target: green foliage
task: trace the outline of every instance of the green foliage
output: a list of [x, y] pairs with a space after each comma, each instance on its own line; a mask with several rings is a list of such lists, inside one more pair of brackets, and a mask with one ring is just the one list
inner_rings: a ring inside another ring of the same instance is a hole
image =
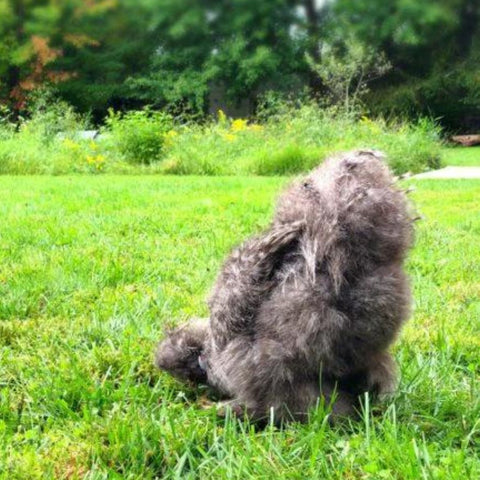
[[38, 90], [30, 98], [30, 113], [27, 121], [22, 123], [21, 130], [29, 134], [38, 136], [39, 141], [46, 143], [52, 143], [59, 135], [63, 138], [72, 137], [79, 131], [90, 128], [90, 124], [88, 116], [78, 114], [71, 105], [55, 97], [54, 92], [47, 90]]
[[327, 98], [328, 103], [338, 106], [347, 114], [360, 112], [363, 108], [363, 100], [369, 89], [368, 84], [372, 81], [383, 76], [391, 67], [383, 54], [379, 54], [372, 49], [367, 47], [354, 38], [350, 36], [342, 40], [341, 45], [333, 46], [325, 45], [322, 51], [321, 61], [315, 62], [313, 58], [308, 56], [309, 65], [319, 77], [329, 94]]
[[0, 105], [0, 140], [6, 140], [12, 137], [15, 132], [15, 126], [11, 119], [11, 113], [9, 109], [4, 105]]
[[255, 100], [257, 90], [263, 90], [266, 83], [281, 90], [291, 87], [295, 75], [302, 75], [307, 69], [300, 49], [303, 42], [300, 38], [293, 39], [289, 32], [292, 25], [300, 26], [294, 3], [283, 0], [276, 0], [260, 3], [255, 0], [234, 0], [230, 2], [207, 1], [201, 4], [194, 0], [176, 1], [164, 0], [161, 9], [156, 2], [151, 23], [157, 45], [152, 55], [149, 68], [134, 75], [127, 82], [131, 89], [131, 97], [159, 106], [168, 106], [176, 111], [183, 110], [192, 113], [204, 113], [208, 108], [208, 95], [212, 89], [221, 87], [226, 92], [222, 102], [231, 104], [246, 99]]
[[354, 148], [376, 148], [386, 152], [396, 173], [419, 172], [438, 167], [440, 163], [440, 129], [432, 122], [425, 119], [413, 124], [396, 121], [374, 120], [364, 117], [357, 121], [353, 116], [309, 104], [297, 109], [275, 104], [276, 114], [267, 118], [262, 124], [248, 124], [246, 120], [239, 119], [228, 122], [221, 121], [180, 131], [167, 148], [160, 170], [167, 173], [188, 174], [238, 174], [281, 175], [297, 173], [311, 169], [333, 153]]
[[480, 76], [480, 55], [477, 53], [458, 65], [453, 65], [445, 76], [437, 72], [424, 79], [412, 81], [401, 86], [389, 87], [371, 92], [368, 101], [372, 113], [377, 115], [382, 114], [397, 115], [406, 118], [414, 118], [421, 114], [430, 115], [434, 114], [438, 115], [438, 120], [449, 132], [476, 133], [478, 129], [478, 105], [480, 105], [480, 84], [478, 80]]
[[[415, 118], [426, 115], [437, 118], [450, 128], [477, 128], [479, 107], [478, 76], [478, 56], [480, 37], [480, 4], [472, 0], [428, 0], [420, 2], [409, 0], [340, 0], [321, 2], [313, 0], [232, 0], [228, 2], [188, 0], [64, 0], [0, 0], [0, 99], [23, 114], [29, 112], [29, 95], [38, 89], [55, 85], [63, 98], [79, 111], [91, 113], [95, 122], [100, 123], [109, 108], [119, 111], [141, 108], [146, 105], [169, 110], [177, 116], [182, 113], [203, 117], [219, 105], [231, 112], [252, 110], [265, 91], [298, 92], [307, 87], [315, 99], [355, 104], [368, 87], [374, 95], [369, 97], [368, 106], [371, 112], [388, 116], [407, 113]], [[384, 76], [386, 64], [393, 67]], [[314, 65], [316, 73], [308, 67]]]
[[18, 111], [24, 111], [29, 108], [28, 96], [33, 92], [66, 80], [77, 74], [75, 70], [63, 70], [56, 62], [62, 57], [69, 46], [88, 46], [96, 42], [87, 35], [85, 24], [98, 19], [97, 1], [87, 3], [80, 0], [68, 0], [60, 2], [53, 0], [0, 0], [0, 79], [0, 98]]
[[113, 148], [113, 151], [117, 150], [124, 159], [132, 163], [136, 163], [147, 164], [159, 159], [163, 148], [165, 136], [173, 127], [173, 121], [171, 116], [162, 112], [145, 109], [140, 111], [131, 111], [124, 114], [110, 110], [109, 115], [106, 119], [106, 132], [110, 136], [109, 141]]
[[294, 174], [306, 170], [306, 165], [315, 163], [319, 159], [310, 158], [304, 149], [294, 143], [288, 143], [284, 146], [281, 146], [278, 151], [270, 151], [266, 148], [260, 148], [252, 157], [252, 161], [249, 167], [254, 174], [261, 175], [285, 175]]
[[[36, 96], [30, 117], [26, 119], [21, 119], [18, 124], [13, 123], [9, 109], [5, 111], [0, 126], [0, 173], [21, 174], [56, 174], [72, 172], [89, 172], [87, 161], [84, 165], [80, 155], [80, 145], [84, 145], [86, 151], [91, 149], [90, 142], [83, 141], [77, 138], [79, 132], [89, 127], [89, 119], [74, 112], [73, 108], [64, 102], [52, 99], [49, 93], [45, 92]], [[78, 148], [67, 148], [71, 145], [78, 145]]]
[[205, 298], [225, 255], [236, 244], [269, 223], [273, 201], [286, 179], [265, 178], [95, 177], [4, 177], [0, 177], [0, 210], [2, 221], [0, 257], [0, 474], [1, 480], [67, 478], [177, 479], [181, 478], [302, 479], [476, 479], [480, 477], [479, 438], [480, 395], [479, 340], [480, 219], [478, 213], [479, 181], [415, 181], [414, 201], [426, 219], [417, 223], [416, 244], [408, 262], [415, 298], [415, 311], [394, 351], [402, 373], [398, 393], [377, 406], [366, 408], [361, 420], [329, 426], [322, 403], [312, 411], [309, 423], [260, 430], [232, 419], [216, 419], [213, 407], [205, 409], [202, 390], [195, 391], [153, 368], [153, 351], [165, 325], [207, 313]]
[[367, 103], [373, 114], [393, 115], [414, 118], [426, 115], [436, 118], [448, 129], [467, 131], [478, 129], [480, 94], [478, 86], [480, 33], [480, 4], [471, 0], [453, 0], [413, 2], [409, 0], [395, 0], [388, 2], [377, 0], [370, 1], [338, 0], [333, 4], [332, 26], [327, 28], [328, 32], [341, 22], [343, 26], [337, 34], [342, 35], [342, 30], [353, 32], [360, 42], [385, 53], [393, 68], [385, 78], [370, 86], [372, 91]]
[[111, 112], [99, 140], [90, 142], [77, 137], [84, 120], [62, 104], [53, 107], [53, 113], [40, 109], [29, 119], [22, 122], [18, 134], [4, 127], [2, 131], [9, 132], [8, 140], [0, 145], [0, 173], [83, 173], [92, 172], [193, 174], [202, 175], [287, 175], [309, 170], [323, 161], [326, 156], [339, 151], [357, 148], [377, 148], [386, 152], [396, 173], [419, 172], [439, 167], [441, 154], [440, 129], [432, 122], [425, 119], [411, 124], [399, 121], [372, 120], [365, 117], [358, 120], [350, 114], [320, 107], [312, 103], [297, 108], [276, 102], [270, 115], [263, 111], [261, 123], [250, 122], [245, 119], [228, 119], [222, 112], [218, 120], [200, 124], [174, 125], [170, 115], [149, 110], [131, 111], [125, 114]]

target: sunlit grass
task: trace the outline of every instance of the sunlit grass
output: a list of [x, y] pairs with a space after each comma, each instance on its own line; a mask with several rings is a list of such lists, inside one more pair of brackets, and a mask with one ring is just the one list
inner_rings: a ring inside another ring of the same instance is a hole
[[191, 391], [152, 367], [152, 352], [164, 324], [207, 313], [204, 301], [224, 256], [232, 246], [268, 223], [277, 190], [286, 182], [285, 178], [108, 176], [46, 177], [0, 177], [0, 377], [0, 479], [52, 478], [155, 478], [416, 479], [480, 479], [479, 443], [480, 439], [480, 216], [478, 208], [480, 181], [411, 181], [418, 189], [413, 195], [424, 220], [418, 222], [416, 246], [407, 265], [414, 284], [415, 313], [394, 350], [403, 374], [397, 397], [367, 412], [361, 421], [331, 428], [320, 407], [306, 425], [291, 425], [281, 430], [271, 428], [258, 432], [246, 424], [217, 419], [212, 411], [201, 409], [200, 392]]
[[426, 118], [413, 123], [400, 119], [387, 121], [383, 119], [358, 118], [312, 104], [307, 104], [295, 109], [287, 107], [276, 113], [272, 112], [256, 122], [245, 119], [229, 119], [222, 113], [204, 123], [172, 124], [170, 119], [161, 113], [131, 112], [124, 116], [111, 114], [98, 140], [81, 140], [78, 132], [86, 127], [79, 121], [75, 122], [67, 115], [67, 121], [59, 115], [53, 116], [47, 112], [39, 113], [20, 127], [0, 124], [0, 174], [22, 175], [27, 174], [143, 174], [214, 175], [288, 175], [307, 171], [333, 153], [360, 148], [373, 148], [386, 152], [391, 167], [396, 174], [423, 172], [440, 166], [441, 154], [440, 127]]
[[443, 160], [444, 165], [461, 166], [480, 166], [480, 146], [475, 147], [451, 147], [443, 149], [442, 154]]

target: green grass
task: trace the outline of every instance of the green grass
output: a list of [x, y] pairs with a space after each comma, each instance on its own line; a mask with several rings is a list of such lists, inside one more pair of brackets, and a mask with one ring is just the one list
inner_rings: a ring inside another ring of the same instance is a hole
[[310, 423], [260, 431], [237, 421], [217, 419], [212, 409], [202, 409], [201, 392], [191, 391], [152, 367], [152, 351], [164, 324], [207, 313], [204, 299], [226, 252], [234, 245], [268, 223], [274, 198], [284, 178], [109, 176], [45, 177], [0, 177], [1, 216], [0, 253], [0, 479], [60, 478], [119, 479], [177, 478], [380, 479], [480, 479], [480, 248], [480, 216], [478, 212], [480, 181], [415, 181], [417, 207], [426, 218], [418, 224], [417, 243], [407, 266], [413, 280], [416, 309], [395, 350], [403, 376], [397, 397], [368, 411], [361, 421], [329, 427], [321, 410], [313, 411]]
[[446, 165], [459, 166], [480, 166], [480, 146], [475, 147], [454, 147], [444, 148], [442, 152], [443, 163]]
[[382, 119], [355, 118], [324, 110], [314, 105], [306, 105], [296, 110], [288, 109], [281, 114], [269, 116], [262, 124], [247, 124], [246, 120], [227, 120], [180, 128], [177, 135], [166, 142], [163, 160], [151, 166], [161, 173], [219, 175], [287, 175], [309, 170], [333, 153], [361, 148], [371, 148], [383, 151], [387, 154], [389, 164], [395, 173], [400, 174], [408, 172], [417, 173], [439, 167], [441, 150], [440, 129], [431, 121], [423, 119], [414, 124], [400, 121], [387, 122]]
[[101, 138], [96, 141], [78, 139], [78, 131], [85, 127], [83, 119], [77, 118], [71, 109], [57, 105], [56, 110], [39, 111], [19, 127], [0, 121], [0, 174], [46, 174], [57, 175], [81, 173], [102, 174], [165, 174], [219, 176], [224, 175], [287, 175], [307, 171], [333, 153], [359, 148], [373, 148], [386, 152], [391, 167], [396, 174], [418, 173], [439, 167], [441, 154], [440, 128], [433, 121], [422, 119], [415, 123], [399, 120], [370, 119], [366, 117], [358, 118], [312, 104], [306, 104], [299, 108], [285, 106], [262, 116], [260, 123], [253, 123], [244, 119], [228, 119], [223, 113], [201, 124], [192, 122], [174, 125], [170, 119], [160, 112], [130, 112], [124, 116], [112, 114], [108, 119]]

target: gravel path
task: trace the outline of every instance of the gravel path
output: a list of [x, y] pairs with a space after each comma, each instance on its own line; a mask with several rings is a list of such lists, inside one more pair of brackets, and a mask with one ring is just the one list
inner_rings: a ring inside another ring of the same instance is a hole
[[427, 172], [416, 175], [412, 178], [423, 179], [480, 179], [480, 167], [465, 167], [449, 166], [444, 168], [437, 170]]

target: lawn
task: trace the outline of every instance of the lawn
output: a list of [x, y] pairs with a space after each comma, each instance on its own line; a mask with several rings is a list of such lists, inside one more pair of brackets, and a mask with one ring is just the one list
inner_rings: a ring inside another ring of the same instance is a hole
[[475, 147], [452, 147], [444, 148], [442, 152], [443, 165], [462, 166], [480, 166], [480, 146]]
[[208, 313], [204, 301], [223, 258], [232, 246], [268, 223], [274, 197], [285, 178], [129, 176], [0, 177], [1, 214], [0, 251], [0, 479], [60, 478], [119, 479], [177, 478], [400, 479], [480, 479], [480, 216], [479, 211], [480, 181], [411, 181], [417, 189], [413, 196], [424, 219], [418, 223], [416, 245], [407, 265], [414, 284], [415, 313], [394, 350], [403, 376], [397, 397], [365, 412], [362, 420], [330, 427], [321, 409], [312, 412], [310, 424], [260, 431], [238, 421], [217, 419], [212, 409], [202, 409], [202, 392], [191, 391], [152, 367], [152, 352], [165, 324]]

